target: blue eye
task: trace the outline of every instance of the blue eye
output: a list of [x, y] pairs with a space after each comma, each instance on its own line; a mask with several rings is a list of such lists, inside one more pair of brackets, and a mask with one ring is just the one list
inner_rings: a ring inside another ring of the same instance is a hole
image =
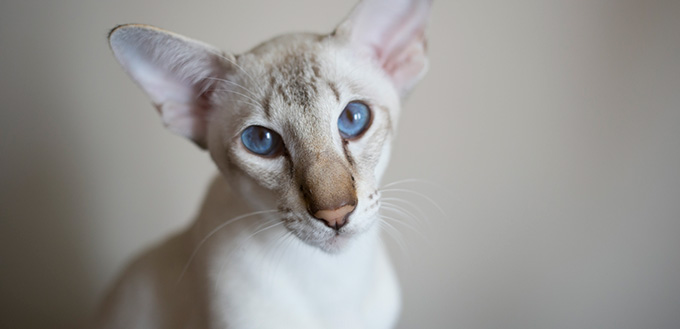
[[348, 139], [358, 138], [368, 127], [371, 121], [371, 113], [367, 105], [360, 102], [350, 102], [345, 108], [338, 119], [338, 128], [342, 137]]
[[264, 156], [273, 156], [278, 155], [283, 148], [283, 144], [280, 136], [276, 132], [260, 126], [250, 126], [244, 130], [241, 135], [241, 139], [244, 146], [253, 153]]

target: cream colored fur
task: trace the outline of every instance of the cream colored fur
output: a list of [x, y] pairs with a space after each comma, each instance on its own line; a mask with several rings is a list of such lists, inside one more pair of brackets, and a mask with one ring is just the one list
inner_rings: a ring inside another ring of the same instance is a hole
[[[189, 228], [140, 256], [128, 267], [109, 293], [96, 319], [96, 328], [392, 328], [396, 323], [400, 308], [399, 288], [387, 254], [379, 239], [380, 179], [386, 168], [403, 98], [426, 71], [424, 29], [430, 6], [429, 0], [370, 0], [362, 1], [334, 33], [328, 35], [296, 34], [275, 38], [242, 55], [223, 54], [215, 48], [157, 28], [141, 25], [124, 25], [113, 30], [109, 38], [113, 52], [133, 79], [148, 93], [169, 129], [207, 149], [221, 173], [212, 183], [198, 217]], [[311, 215], [302, 190], [311, 185], [311, 193], [331, 193], [342, 186], [359, 200], [344, 227], [333, 230]], [[281, 135], [286, 152], [270, 158], [248, 151], [239, 138], [242, 131], [250, 125], [264, 126]], [[348, 141], [338, 134], [337, 119], [350, 101], [362, 101], [371, 108], [372, 122], [362, 137]]]

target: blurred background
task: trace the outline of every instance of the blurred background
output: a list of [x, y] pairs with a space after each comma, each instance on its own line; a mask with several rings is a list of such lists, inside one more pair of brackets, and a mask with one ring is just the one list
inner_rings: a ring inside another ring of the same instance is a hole
[[[587, 0], [565, 1], [436, 0], [429, 31], [431, 70], [406, 103], [392, 161], [384, 183], [414, 178], [436, 183], [406, 182], [397, 186], [426, 194], [443, 208], [444, 216], [419, 194], [392, 192], [410, 202], [409, 209], [421, 208], [428, 220], [417, 232], [401, 226], [404, 249], [387, 236], [403, 288], [404, 306], [399, 328], [680, 328], [680, 1], [627, 1]], [[207, 155], [188, 142], [164, 130], [148, 99], [126, 76], [110, 52], [105, 38], [109, 29], [120, 23], [138, 22], [159, 26], [212, 44], [229, 51], [242, 52], [275, 35], [292, 31], [330, 32], [354, 4], [354, 0], [49, 1], [7, 0], [0, 2], [0, 290], [0, 328], [70, 328], [91, 313], [105, 289], [131, 256], [189, 223], [215, 170]]]

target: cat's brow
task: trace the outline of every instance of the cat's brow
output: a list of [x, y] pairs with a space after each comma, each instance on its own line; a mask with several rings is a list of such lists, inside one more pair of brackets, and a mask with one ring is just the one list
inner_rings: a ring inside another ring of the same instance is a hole
[[265, 95], [262, 100], [262, 107], [267, 118], [271, 120], [271, 99], [272, 93], [270, 89]]
[[286, 56], [276, 65], [272, 66], [269, 73], [271, 77], [270, 81], [272, 90], [276, 91], [288, 106], [297, 105], [305, 108], [318, 97], [319, 90], [318, 86], [322, 78], [320, 63], [316, 56], [308, 52], [303, 52], [299, 53], [293, 53]]
[[337, 88], [336, 84], [330, 81], [326, 81], [327, 84], [329, 88], [333, 93], [338, 103], [340, 102], [340, 94]]

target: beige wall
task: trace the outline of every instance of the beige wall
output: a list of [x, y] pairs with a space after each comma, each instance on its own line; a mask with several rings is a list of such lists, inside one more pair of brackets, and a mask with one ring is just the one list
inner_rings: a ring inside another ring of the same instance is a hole
[[[391, 243], [406, 298], [401, 328], [680, 328], [680, 1], [452, 1], [436, 0], [430, 42], [432, 70], [407, 103], [393, 160], [385, 182], [417, 177], [440, 185], [412, 183], [402, 186], [431, 195], [448, 213], [442, 217], [417, 195], [400, 194], [426, 210], [430, 227], [421, 228], [426, 240], [402, 226], [406, 253]], [[128, 80], [110, 53], [104, 38], [108, 29], [119, 23], [140, 22], [161, 26], [239, 52], [283, 31], [329, 31], [351, 7], [354, 1], [323, 0], [179, 1], [7, 1], [0, 5], [0, 328], [66, 328], [88, 312], [123, 263], [139, 250], [186, 224], [196, 209], [213, 168], [207, 156], [183, 140], [165, 131], [145, 96]]]

